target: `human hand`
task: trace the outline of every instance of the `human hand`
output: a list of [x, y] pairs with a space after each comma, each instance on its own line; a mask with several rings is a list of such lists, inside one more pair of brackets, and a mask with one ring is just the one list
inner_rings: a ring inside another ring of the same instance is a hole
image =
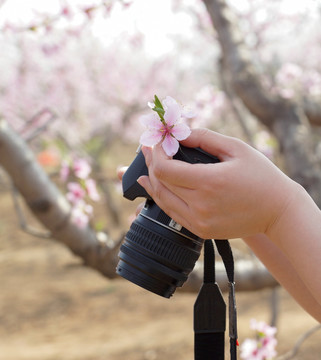
[[159, 145], [152, 148], [143, 147], [143, 151], [150, 176], [143, 176], [138, 179], [138, 183], [143, 186], [159, 207], [165, 211], [169, 216], [195, 234], [204, 239], [211, 238], [220, 239], [242, 237], [260, 233], [267, 233], [284, 211], [295, 194], [297, 184], [289, 178], [262, 154], [240, 140], [222, 135], [206, 129], [194, 129], [189, 137], [180, 143], [189, 147], [199, 147], [211, 154], [217, 156], [221, 162], [213, 164], [192, 164], [172, 159], [166, 155]]

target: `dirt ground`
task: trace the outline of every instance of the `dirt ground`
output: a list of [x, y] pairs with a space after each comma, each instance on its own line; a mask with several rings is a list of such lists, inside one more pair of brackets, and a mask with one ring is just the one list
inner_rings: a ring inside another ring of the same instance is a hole
[[[34, 238], [17, 229], [17, 222], [9, 201], [1, 201], [0, 210], [0, 360], [162, 360], [167, 359], [184, 360], [193, 359], [193, 345], [192, 312], [196, 294], [178, 292], [169, 300], [150, 293], [122, 279], [108, 280], [93, 270], [81, 266], [80, 260], [75, 257], [63, 246], [53, 241]], [[281, 291], [280, 314], [278, 321], [278, 353], [282, 354], [291, 349], [302, 334], [317, 324], [315, 321], [301, 309], [285, 292]], [[253, 336], [248, 324], [251, 318], [268, 321], [270, 316], [269, 301], [271, 294], [270, 289], [259, 292], [237, 294], [239, 337], [240, 344], [246, 337]], [[319, 331], [305, 341], [295, 359], [306, 360], [314, 360], [321, 359], [321, 332]]]

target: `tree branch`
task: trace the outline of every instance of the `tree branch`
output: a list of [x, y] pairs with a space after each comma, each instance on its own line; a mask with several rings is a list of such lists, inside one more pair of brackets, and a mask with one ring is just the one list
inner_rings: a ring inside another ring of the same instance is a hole
[[291, 350], [285, 354], [280, 356], [275, 359], [278, 360], [289, 360], [294, 358], [297, 354], [302, 344], [306, 339], [317, 331], [321, 329], [321, 324], [319, 324], [309, 330], [301, 336], [300, 337], [297, 341], [295, 345], [292, 350]]
[[71, 222], [70, 215], [70, 205], [37, 162], [28, 146], [9, 126], [4, 120], [0, 120], [0, 163], [10, 176], [15, 186], [18, 190], [35, 216], [51, 233], [53, 238], [64, 244], [75, 254], [82, 258], [85, 265], [89, 266], [96, 269], [106, 276], [112, 278], [116, 276], [115, 271], [119, 242], [112, 247], [105, 243], [98, 240], [95, 232], [89, 227], [82, 229]]
[[292, 178], [306, 188], [317, 203], [321, 207], [321, 168], [315, 157], [310, 128], [306, 117], [300, 108], [290, 101], [274, 95], [264, 88], [260, 75], [251, 61], [254, 56], [246, 46], [238, 26], [237, 18], [224, 0], [203, 0], [209, 13], [218, 36], [225, 68], [228, 72], [229, 80], [236, 94], [242, 101], [250, 112], [263, 124], [271, 130], [279, 141], [280, 148], [284, 155], [286, 170]]
[[[258, 259], [235, 259], [235, 277], [236, 291], [248, 291], [259, 290], [269, 288], [274, 288], [279, 285], [266, 268]], [[193, 271], [189, 276], [187, 281], [184, 285], [181, 290], [185, 292], [198, 292], [203, 280], [203, 261], [198, 261]], [[225, 268], [223, 263], [220, 261], [215, 263], [215, 278], [221, 289], [224, 292], [228, 291], [228, 281]]]
[[[49, 231], [52, 237], [65, 245], [76, 255], [83, 259], [85, 265], [92, 267], [108, 278], [116, 277], [115, 270], [118, 258], [119, 245], [123, 237], [113, 246], [109, 246], [108, 241], [100, 241], [93, 230], [89, 227], [81, 229], [70, 221], [70, 205], [37, 162], [24, 140], [12, 130], [4, 120], [0, 120], [0, 163], [11, 178], [15, 187], [20, 193], [35, 216]], [[238, 259], [235, 264], [237, 287], [239, 291], [260, 289], [268, 287], [274, 287], [278, 285], [263, 265], [255, 261]], [[198, 292], [204, 274], [199, 262], [184, 286], [182, 291]], [[217, 263], [217, 280], [224, 291], [227, 285], [225, 270]], [[23, 227], [26, 228], [25, 220], [22, 219]], [[20, 209], [18, 213], [21, 221]]]
[[304, 112], [308, 119], [311, 124], [312, 125], [317, 126], [321, 126], [321, 106], [320, 102], [312, 101], [310, 99], [306, 98], [303, 101], [303, 106]]

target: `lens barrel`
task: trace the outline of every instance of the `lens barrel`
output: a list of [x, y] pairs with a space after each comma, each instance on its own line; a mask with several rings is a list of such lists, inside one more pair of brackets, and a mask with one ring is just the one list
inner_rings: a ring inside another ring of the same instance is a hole
[[168, 224], [171, 219], [159, 208], [155, 204], [159, 211], [159, 217], [163, 220], [160, 222], [153, 217], [149, 217], [150, 211], [145, 209], [140, 213], [131, 226], [120, 249], [119, 256], [119, 261], [116, 270], [117, 274], [123, 277], [141, 287], [164, 297], [168, 298], [175, 292], [176, 288], [182, 286], [187, 279], [189, 274], [193, 269], [201, 251], [203, 240], [183, 228], [179, 231], [171, 228]]

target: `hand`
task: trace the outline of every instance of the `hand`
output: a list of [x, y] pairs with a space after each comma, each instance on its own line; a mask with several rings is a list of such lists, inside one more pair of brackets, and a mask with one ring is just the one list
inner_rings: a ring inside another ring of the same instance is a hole
[[260, 233], [267, 233], [272, 226], [285, 210], [296, 192], [297, 184], [280, 171], [273, 163], [262, 154], [240, 140], [222, 135], [205, 129], [194, 129], [189, 137], [180, 143], [189, 147], [199, 147], [211, 154], [217, 156], [221, 162], [214, 164], [192, 164], [172, 159], [166, 155], [159, 144], [153, 148], [142, 147], [149, 172], [149, 176], [143, 176], [138, 179], [139, 184], [144, 187], [158, 205], [162, 209], [172, 218], [195, 234], [204, 239], [211, 238], [220, 239], [242, 237]]

